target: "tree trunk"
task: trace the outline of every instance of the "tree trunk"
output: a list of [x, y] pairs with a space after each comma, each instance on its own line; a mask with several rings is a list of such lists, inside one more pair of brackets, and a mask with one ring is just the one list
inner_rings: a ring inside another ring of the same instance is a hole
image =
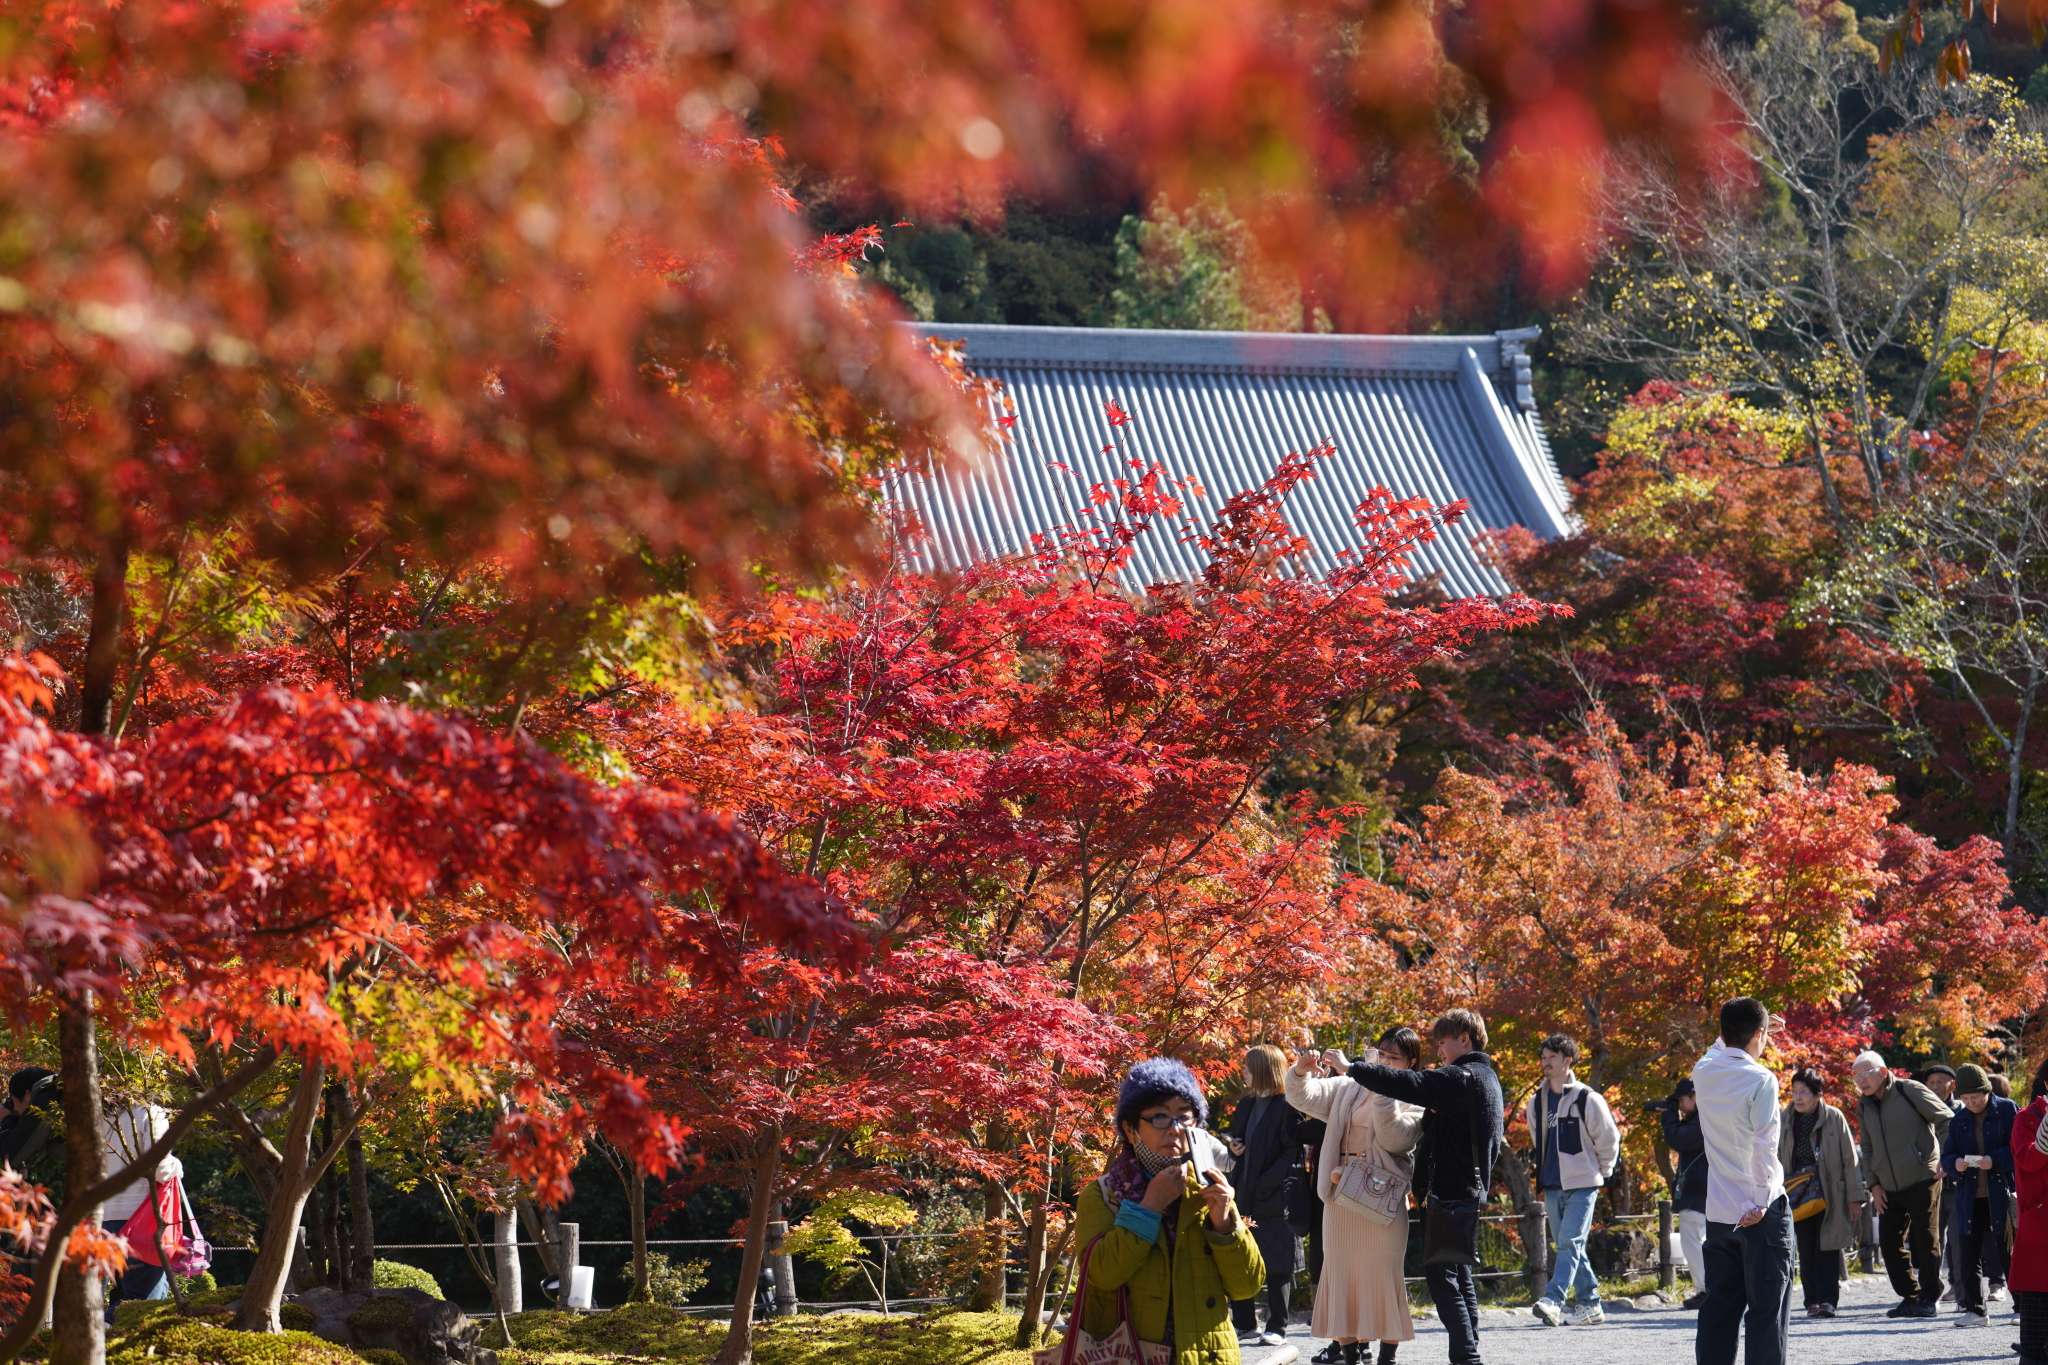
[[340, 1121], [350, 1126], [350, 1133], [345, 1146], [349, 1195], [351, 1244], [350, 1259], [352, 1287], [359, 1292], [367, 1292], [374, 1288], [374, 1225], [370, 1206], [366, 1163], [359, 1128], [356, 1124], [351, 1082], [344, 1080], [337, 1083]]
[[[95, 1004], [88, 992], [59, 1005], [60, 1080], [65, 1124], [67, 1197], [88, 1189], [104, 1175], [100, 1128], [101, 1104], [95, 1030]], [[117, 534], [103, 546], [95, 567], [85, 658], [80, 680], [79, 734], [105, 735], [110, 717], [118, 665], [128, 551], [126, 537]], [[100, 1279], [64, 1264], [57, 1273], [49, 1360], [54, 1365], [102, 1365], [105, 1356], [104, 1295]], [[95, 1205], [85, 1220], [97, 1224], [100, 1214]]]
[[1018, 1350], [1033, 1350], [1042, 1332], [1043, 1299], [1051, 1265], [1046, 1254], [1051, 1183], [1049, 1178], [1032, 1193], [1032, 1206], [1023, 1255], [1021, 1316], [1014, 1344]]
[[782, 1161], [783, 1130], [779, 1121], [765, 1127], [758, 1139], [749, 1217], [746, 1230], [742, 1262], [729, 1334], [717, 1358], [717, 1365], [752, 1365], [752, 1320], [761, 1269], [764, 1261], [767, 1223], [777, 1201], [775, 1188]]
[[[65, 1125], [66, 1161], [66, 1198], [88, 1191], [104, 1176], [101, 1137], [101, 1099], [97, 1062], [94, 1002], [89, 992], [59, 1005], [59, 1029], [61, 1104]], [[98, 1274], [83, 1274], [67, 1263], [58, 1272], [49, 1358], [51, 1365], [102, 1365], [105, 1357], [104, 1296]], [[101, 1209], [95, 1204], [81, 1223], [98, 1224]]]
[[117, 536], [102, 547], [95, 566], [86, 653], [80, 680], [80, 707], [78, 730], [81, 734], [105, 735], [110, 722], [119, 657], [121, 624], [125, 609], [125, 577], [130, 552], [125, 537]]
[[981, 1270], [967, 1308], [971, 1312], [998, 1311], [1005, 1305], [1008, 1215], [1004, 1188], [1000, 1180], [990, 1177], [984, 1181], [983, 1236], [986, 1242], [976, 1249], [982, 1258]]
[[627, 1196], [631, 1243], [632, 1295], [636, 1302], [648, 1297], [646, 1175], [637, 1162], [628, 1155], [625, 1168], [629, 1173]]
[[555, 1249], [557, 1245], [556, 1222], [552, 1209], [538, 1213], [531, 1201], [519, 1200], [516, 1206], [523, 1225], [534, 1243], [544, 1279], [551, 1278], [559, 1279]]
[[274, 1333], [282, 1330], [279, 1312], [291, 1270], [305, 1206], [316, 1177], [312, 1169], [312, 1145], [326, 1072], [324, 1063], [307, 1061], [293, 1090], [291, 1120], [281, 1149], [277, 1185], [254, 1265], [247, 1279], [234, 1324], [239, 1330]]
[[1517, 1226], [1528, 1267], [1528, 1281], [1532, 1291], [1540, 1293], [1546, 1283], [1551, 1268], [1544, 1205], [1538, 1196], [1526, 1162], [1521, 1153], [1503, 1143], [1496, 1165], [1496, 1175], [1507, 1186], [1511, 1203], [1518, 1215]]
[[492, 1210], [493, 1230], [493, 1265], [496, 1281], [493, 1294], [494, 1306], [501, 1319], [523, 1311], [523, 1294], [518, 1244], [518, 1217], [512, 1209]]

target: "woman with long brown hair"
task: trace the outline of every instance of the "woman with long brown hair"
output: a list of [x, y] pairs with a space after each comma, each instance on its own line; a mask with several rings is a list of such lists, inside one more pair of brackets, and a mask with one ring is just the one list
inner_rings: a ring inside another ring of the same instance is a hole
[[1298, 1116], [1285, 1098], [1282, 1076], [1288, 1064], [1285, 1053], [1268, 1043], [1249, 1048], [1243, 1066], [1244, 1093], [1225, 1132], [1236, 1164], [1233, 1173], [1239, 1194], [1239, 1206], [1252, 1223], [1254, 1236], [1265, 1263], [1267, 1318], [1263, 1333], [1257, 1326], [1255, 1297], [1233, 1302], [1233, 1318], [1241, 1345], [1282, 1345], [1291, 1317], [1291, 1290], [1302, 1263], [1300, 1242], [1286, 1218], [1295, 1185], [1304, 1177]]
[[[1379, 1365], [1392, 1365], [1399, 1343], [1415, 1336], [1403, 1274], [1409, 1227], [1405, 1196], [1385, 1222], [1337, 1197], [1348, 1164], [1367, 1163], [1406, 1185], [1413, 1180], [1415, 1151], [1424, 1110], [1368, 1091], [1342, 1072], [1343, 1058], [1333, 1058], [1341, 1074], [1325, 1078], [1311, 1039], [1305, 1037], [1303, 1050], [1285, 1078], [1288, 1103], [1327, 1124], [1318, 1193], [1323, 1202], [1324, 1266], [1314, 1304], [1312, 1332], [1337, 1342], [1341, 1365], [1361, 1365], [1377, 1340]], [[1410, 1028], [1389, 1029], [1362, 1060], [1413, 1070], [1423, 1058], [1420, 1037]]]

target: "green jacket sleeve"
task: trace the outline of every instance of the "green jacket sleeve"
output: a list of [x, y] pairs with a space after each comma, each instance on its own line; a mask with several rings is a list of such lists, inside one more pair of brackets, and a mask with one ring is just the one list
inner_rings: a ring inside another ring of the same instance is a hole
[[1265, 1266], [1246, 1220], [1239, 1214], [1235, 1233], [1218, 1233], [1208, 1227], [1205, 1214], [1202, 1229], [1209, 1243], [1212, 1255], [1220, 1273], [1226, 1294], [1232, 1300], [1243, 1300], [1258, 1297], [1265, 1286]]
[[1084, 1186], [1078, 1202], [1076, 1217], [1075, 1245], [1083, 1251], [1100, 1236], [1088, 1266], [1088, 1281], [1091, 1288], [1113, 1290], [1128, 1284], [1157, 1246], [1156, 1241], [1144, 1239], [1129, 1228], [1117, 1225], [1097, 1182], [1091, 1181]]

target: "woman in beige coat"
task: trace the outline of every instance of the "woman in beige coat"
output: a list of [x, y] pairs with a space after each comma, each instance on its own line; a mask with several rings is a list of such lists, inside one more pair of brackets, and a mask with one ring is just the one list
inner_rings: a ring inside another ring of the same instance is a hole
[[1843, 1252], [1851, 1245], [1867, 1193], [1860, 1173], [1858, 1145], [1841, 1110], [1823, 1100], [1824, 1081], [1816, 1071], [1803, 1068], [1794, 1073], [1788, 1086], [1790, 1102], [1781, 1113], [1779, 1159], [1788, 1182], [1805, 1169], [1815, 1169], [1820, 1194], [1826, 1199], [1826, 1211], [1794, 1223], [1806, 1309], [1809, 1317], [1834, 1318], [1843, 1268]]
[[[1405, 1216], [1383, 1225], [1334, 1201], [1334, 1190], [1348, 1156], [1376, 1151], [1384, 1165], [1412, 1180], [1414, 1154], [1424, 1110], [1368, 1091], [1344, 1075], [1322, 1078], [1322, 1059], [1306, 1047], [1284, 1079], [1289, 1105], [1327, 1123], [1318, 1192], [1323, 1202], [1324, 1270], [1315, 1290], [1312, 1333], [1342, 1344], [1341, 1360], [1351, 1365], [1367, 1360], [1371, 1342], [1379, 1340], [1379, 1365], [1392, 1365], [1398, 1343], [1415, 1336], [1403, 1274], [1409, 1230]], [[1389, 1030], [1364, 1060], [1413, 1069], [1421, 1061], [1421, 1041], [1412, 1029]]]

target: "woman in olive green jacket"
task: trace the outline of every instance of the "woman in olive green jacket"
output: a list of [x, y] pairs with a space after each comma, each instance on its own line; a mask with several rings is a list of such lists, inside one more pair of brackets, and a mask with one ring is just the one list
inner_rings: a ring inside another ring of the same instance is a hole
[[1098, 1340], [1116, 1330], [1119, 1289], [1128, 1290], [1132, 1326], [1141, 1342], [1170, 1345], [1172, 1365], [1224, 1365], [1241, 1357], [1229, 1314], [1230, 1300], [1251, 1298], [1264, 1284], [1264, 1265], [1249, 1228], [1234, 1206], [1232, 1188], [1218, 1170], [1203, 1171], [1200, 1192], [1188, 1192], [1191, 1129], [1205, 1124], [1208, 1110], [1194, 1076], [1180, 1063], [1164, 1058], [1137, 1063], [1122, 1084], [1116, 1114], [1122, 1145], [1103, 1176], [1082, 1188], [1074, 1244], [1085, 1251], [1093, 1244], [1088, 1266], [1088, 1292], [1080, 1316], [1083, 1329]]

